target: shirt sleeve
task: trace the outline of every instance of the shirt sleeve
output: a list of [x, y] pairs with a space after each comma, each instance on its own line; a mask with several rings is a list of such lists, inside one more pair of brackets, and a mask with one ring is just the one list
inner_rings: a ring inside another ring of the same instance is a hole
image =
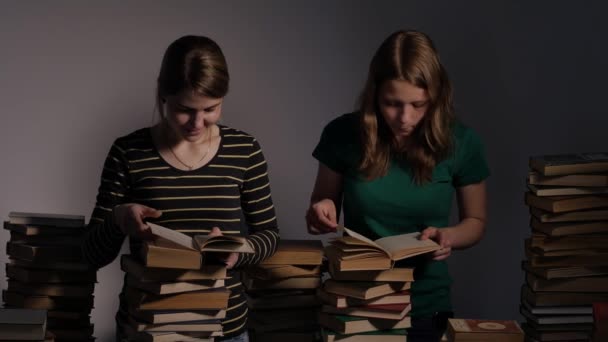
[[337, 173], [343, 174], [347, 171], [349, 164], [348, 165], [347, 153], [345, 153], [344, 149], [347, 139], [353, 137], [344, 137], [345, 132], [348, 128], [344, 126], [348, 124], [344, 115], [332, 121], [324, 127], [319, 141], [312, 154], [314, 158]]
[[481, 182], [491, 175], [485, 155], [484, 147], [479, 136], [472, 130], [467, 128], [463, 133], [461, 138], [456, 141], [455, 162], [455, 166], [453, 178], [453, 186], [460, 187]]
[[128, 174], [128, 163], [125, 157], [125, 153], [124, 148], [120, 148], [118, 140], [111, 147], [104, 164], [101, 176], [101, 180], [96, 199], [96, 204], [94, 208], [90, 219], [82, 248], [83, 256], [85, 261], [92, 266], [98, 269], [112, 262], [118, 255], [126, 236], [113, 221], [112, 211], [115, 206], [125, 203], [129, 187]]
[[246, 238], [254, 250], [255, 254], [247, 254], [241, 253], [234, 267], [256, 264], [273, 255], [279, 242], [279, 231], [274, 207], [272, 199], [267, 164], [261, 148], [257, 140], [253, 139], [253, 144], [252, 149], [249, 155], [249, 162], [244, 174], [243, 186], [241, 188], [241, 204], [248, 229], [249, 234]]

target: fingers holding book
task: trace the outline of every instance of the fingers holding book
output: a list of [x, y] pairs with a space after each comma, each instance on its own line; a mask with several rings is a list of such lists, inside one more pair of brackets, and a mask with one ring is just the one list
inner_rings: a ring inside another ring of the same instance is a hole
[[112, 212], [112, 216], [114, 224], [119, 227], [124, 234], [142, 239], [143, 240], [153, 240], [154, 236], [146, 222], [145, 223], [146, 218], [157, 218], [161, 216], [162, 212], [153, 208], [143, 205], [135, 203], [128, 203], [116, 206], [115, 206]]
[[425, 240], [430, 239], [438, 243], [442, 247], [431, 254], [432, 260], [438, 261], [447, 259], [451, 254], [452, 249], [451, 244], [451, 240], [449, 236], [449, 232], [447, 230], [434, 227], [428, 227], [422, 231], [419, 240]]

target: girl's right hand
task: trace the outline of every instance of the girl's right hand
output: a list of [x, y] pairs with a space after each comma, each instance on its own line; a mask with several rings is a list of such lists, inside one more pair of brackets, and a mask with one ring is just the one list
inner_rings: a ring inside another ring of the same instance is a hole
[[124, 234], [144, 240], [152, 240], [155, 239], [145, 221], [147, 217], [157, 218], [161, 216], [162, 212], [158, 210], [140, 204], [132, 203], [127, 203], [121, 205], [115, 206], [112, 213], [114, 222], [121, 230]]
[[330, 199], [324, 199], [311, 204], [306, 215], [306, 219], [309, 233], [314, 235], [330, 233], [331, 232], [336, 232], [338, 224], [337, 223], [337, 211], [334, 202]]

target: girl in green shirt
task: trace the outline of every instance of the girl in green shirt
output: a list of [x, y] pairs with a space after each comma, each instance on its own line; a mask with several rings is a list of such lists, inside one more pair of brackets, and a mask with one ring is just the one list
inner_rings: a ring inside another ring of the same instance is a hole
[[[464, 249], [477, 243], [483, 235], [486, 218], [486, 179], [489, 173], [481, 141], [473, 131], [456, 120], [453, 113], [451, 84], [430, 38], [422, 33], [414, 31], [399, 31], [388, 37], [378, 49], [370, 64], [368, 79], [360, 99], [360, 111], [339, 116], [326, 126], [312, 155], [320, 162], [309, 209], [306, 216], [309, 234], [321, 234], [335, 232], [341, 209], [344, 209], [344, 225], [372, 239], [411, 232], [421, 232], [420, 239], [432, 239], [441, 245], [441, 249], [429, 255], [407, 259], [399, 265], [415, 267], [415, 281], [412, 285], [412, 327], [408, 332], [408, 341], [438, 341], [451, 314], [450, 288], [451, 282], [445, 259], [449, 257], [454, 249]], [[460, 221], [454, 225], [448, 224], [454, 193], [458, 202]]]

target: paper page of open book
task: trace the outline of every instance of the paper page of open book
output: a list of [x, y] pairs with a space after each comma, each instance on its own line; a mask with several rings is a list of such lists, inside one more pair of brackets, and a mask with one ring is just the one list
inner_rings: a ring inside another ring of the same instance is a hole
[[180, 232], [157, 225], [153, 223], [147, 223], [151, 230], [152, 234], [177, 244], [187, 249], [196, 250], [193, 239], [189, 236]]
[[237, 236], [219, 236], [199, 235], [194, 236], [195, 246], [197, 246], [199, 250], [211, 252], [215, 251], [224, 252], [229, 251], [233, 251], [243, 253], [256, 253], [247, 242], [245, 238]]
[[375, 241], [378, 244], [391, 255], [392, 260], [399, 260], [407, 257], [425, 253], [439, 249], [440, 247], [437, 243], [430, 239], [424, 240], [419, 240], [419, 232], [398, 235], [381, 238]]
[[389, 251], [384, 248], [384, 247], [380, 245], [368, 238], [345, 227], [341, 226], [338, 228], [341, 229], [348, 235], [352, 237], [365, 242], [369, 244], [370, 245], [374, 246], [381, 250], [385, 251], [388, 256], [389, 252]]

